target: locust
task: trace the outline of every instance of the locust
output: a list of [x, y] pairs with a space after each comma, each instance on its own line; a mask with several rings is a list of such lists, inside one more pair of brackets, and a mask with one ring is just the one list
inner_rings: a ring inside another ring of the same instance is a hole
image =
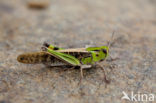
[[[103, 70], [104, 74], [104, 81], [107, 83], [109, 83], [109, 81], [106, 77], [104, 68], [100, 63], [105, 61], [108, 57], [109, 55], [109, 51], [110, 43], [109, 41], [108, 46], [93, 47], [81, 48], [72, 48], [66, 49], [55, 46], [51, 45], [53, 44], [49, 44], [45, 42], [44, 42], [41, 48], [41, 51], [37, 52], [26, 53], [22, 54], [17, 57], [17, 61], [21, 63], [30, 64], [40, 64], [38, 63], [44, 64], [47, 66], [53, 67], [58, 66], [69, 66], [77, 68], [81, 69], [80, 70], [81, 77], [80, 81], [83, 77], [83, 69], [95, 67], [95, 66], [100, 68]], [[114, 34], [113, 32], [112, 36], [113, 38], [113, 34]]]

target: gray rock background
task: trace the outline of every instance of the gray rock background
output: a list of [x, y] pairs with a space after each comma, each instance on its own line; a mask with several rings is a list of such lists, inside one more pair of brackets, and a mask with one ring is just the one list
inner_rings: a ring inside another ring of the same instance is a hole
[[[122, 90], [129, 94], [133, 91], [136, 93], [156, 93], [156, 18], [156, 4], [155, 0], [80, 0], [51, 0], [48, 7], [44, 9], [33, 9], [28, 7], [27, 1], [23, 0], [0, 0], [0, 103], [78, 103], [132, 103], [125, 100], [121, 100], [122, 94]], [[102, 82], [103, 72], [99, 69], [84, 70], [85, 77], [81, 85], [78, 85], [80, 77], [79, 70], [65, 70], [62, 68], [47, 68], [41, 64], [35, 65], [27, 65], [18, 63], [16, 59], [19, 54], [27, 52], [39, 51], [41, 46], [44, 41], [63, 47], [68, 48], [84, 47], [87, 45], [97, 46], [106, 45], [110, 39], [111, 35], [115, 29], [115, 39], [110, 51], [110, 55], [114, 58], [118, 57], [121, 58], [113, 62], [107, 62], [108, 65], [114, 64], [118, 65], [114, 69], [106, 68], [107, 76], [111, 81], [111, 83], [107, 85]]]

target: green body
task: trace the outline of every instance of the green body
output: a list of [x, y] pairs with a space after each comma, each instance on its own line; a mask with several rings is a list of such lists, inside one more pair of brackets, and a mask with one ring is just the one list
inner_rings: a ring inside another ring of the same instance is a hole
[[59, 59], [60, 59], [70, 64], [71, 65], [75, 66], [86, 65], [91, 65], [96, 63], [97, 62], [102, 61], [108, 57], [109, 48], [107, 46], [95, 47], [89, 47], [84, 50], [87, 51], [88, 54], [91, 54], [88, 56], [84, 56], [81, 58], [76, 58], [76, 57], [69, 54], [64, 53], [57, 51], [59, 50], [63, 50], [63, 48], [59, 48], [52, 45], [44, 45], [46, 48], [47, 52], [48, 52], [52, 55]]

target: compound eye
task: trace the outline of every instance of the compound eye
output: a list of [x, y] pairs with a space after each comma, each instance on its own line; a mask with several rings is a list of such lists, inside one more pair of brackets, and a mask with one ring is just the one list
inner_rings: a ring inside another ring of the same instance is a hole
[[107, 50], [106, 49], [102, 49], [103, 53], [107, 54]]
[[59, 48], [58, 47], [54, 47], [54, 50], [59, 50]]

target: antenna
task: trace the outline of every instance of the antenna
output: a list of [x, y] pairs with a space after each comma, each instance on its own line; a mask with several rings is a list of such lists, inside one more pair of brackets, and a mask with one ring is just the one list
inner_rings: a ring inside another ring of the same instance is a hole
[[108, 49], [111, 45], [112, 41], [114, 41], [115, 29], [112, 34], [111, 38], [108, 43]]

